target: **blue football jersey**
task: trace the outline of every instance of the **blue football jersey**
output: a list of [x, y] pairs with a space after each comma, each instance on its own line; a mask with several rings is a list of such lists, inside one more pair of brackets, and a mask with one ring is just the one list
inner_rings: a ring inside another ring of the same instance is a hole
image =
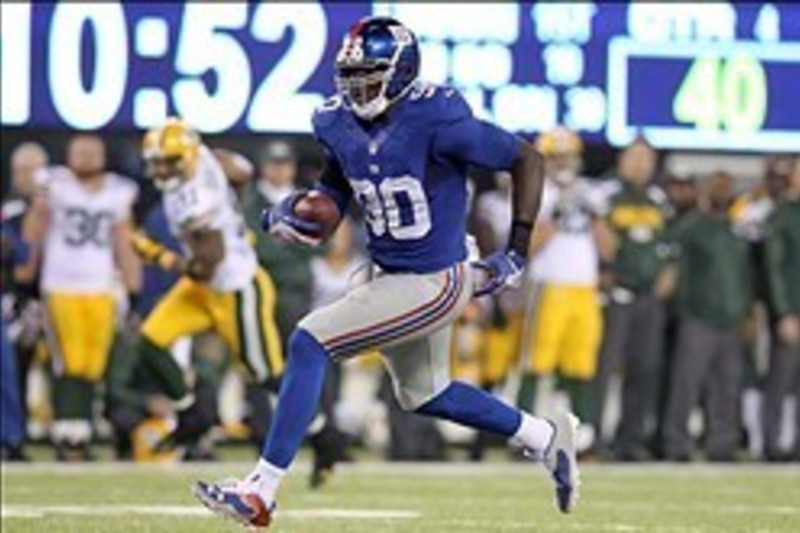
[[444, 269], [466, 258], [467, 169], [470, 164], [494, 170], [510, 170], [519, 152], [519, 140], [510, 133], [474, 117], [468, 105], [459, 92], [452, 88], [417, 83], [405, 98], [393, 105], [387, 117], [373, 123], [361, 122], [338, 97], [333, 97], [317, 110], [313, 118], [314, 133], [327, 151], [329, 165], [338, 166], [343, 178], [340, 185], [323, 184], [342, 206], [353, 197], [364, 211], [368, 230], [368, 249], [373, 260], [386, 271], [425, 273]]

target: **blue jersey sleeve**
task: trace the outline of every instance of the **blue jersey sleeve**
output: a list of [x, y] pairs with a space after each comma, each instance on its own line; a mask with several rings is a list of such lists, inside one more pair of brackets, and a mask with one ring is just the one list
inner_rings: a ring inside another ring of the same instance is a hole
[[492, 170], [510, 170], [519, 153], [520, 139], [503, 129], [474, 117], [468, 104], [456, 90], [452, 89], [443, 93], [444, 104], [442, 120], [437, 124], [434, 139], [434, 154]]
[[312, 119], [314, 134], [318, 142], [323, 146], [325, 154], [325, 166], [319, 182], [315, 188], [335, 201], [341, 213], [345, 213], [353, 194], [352, 190], [335, 152], [335, 147], [338, 141], [336, 124], [341, 103], [338, 97], [333, 97], [317, 109]]

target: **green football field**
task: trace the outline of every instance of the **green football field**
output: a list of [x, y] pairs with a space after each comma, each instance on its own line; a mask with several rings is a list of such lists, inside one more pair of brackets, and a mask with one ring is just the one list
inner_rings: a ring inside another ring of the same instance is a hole
[[[553, 506], [551, 486], [540, 467], [528, 463], [459, 464], [387, 464], [367, 461], [340, 469], [324, 490], [311, 491], [305, 486], [307, 467], [301, 463], [285, 485], [280, 500], [281, 513], [271, 531], [307, 533], [404, 533], [556, 531], [768, 532], [773, 531], [800, 532], [800, 467], [677, 465], [639, 466], [584, 466], [580, 508], [571, 516], [561, 516]], [[235, 532], [243, 528], [212, 516], [195, 501], [188, 488], [195, 479], [212, 479], [247, 472], [248, 463], [147, 467], [109, 463], [81, 466], [38, 463], [29, 466], [3, 465], [2, 533], [33, 532]]]

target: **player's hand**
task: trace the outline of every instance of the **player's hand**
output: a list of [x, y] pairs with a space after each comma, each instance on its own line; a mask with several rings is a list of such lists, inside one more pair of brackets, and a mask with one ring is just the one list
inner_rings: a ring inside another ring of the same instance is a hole
[[504, 289], [510, 287], [519, 287], [522, 281], [527, 259], [514, 250], [507, 250], [503, 252], [497, 252], [484, 259], [473, 263], [473, 267], [483, 270], [487, 276], [480, 286], [475, 289], [474, 296], [479, 297], [499, 292]]
[[318, 223], [302, 219], [296, 216], [294, 209], [298, 201], [306, 195], [309, 191], [297, 191], [272, 208], [264, 211], [261, 216], [261, 224], [263, 230], [287, 242], [299, 242], [313, 246], [321, 244], [323, 228]]

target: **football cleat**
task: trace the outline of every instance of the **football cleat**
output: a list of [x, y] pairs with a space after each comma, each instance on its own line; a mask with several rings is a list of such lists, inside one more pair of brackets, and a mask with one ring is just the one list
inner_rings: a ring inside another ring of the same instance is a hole
[[258, 494], [248, 488], [244, 483], [237, 481], [226, 481], [214, 483], [209, 483], [198, 481], [193, 488], [193, 494], [210, 510], [216, 514], [235, 521], [246, 527], [265, 528], [271, 524], [276, 506], [274, 502], [270, 505], [266, 504]]
[[579, 421], [577, 417], [567, 412], [562, 412], [549, 419], [554, 428], [554, 434], [551, 443], [544, 452], [542, 456], [543, 463], [550, 472], [555, 483], [556, 495], [556, 503], [559, 510], [564, 513], [572, 512], [576, 507], [579, 495], [579, 488], [580, 482], [576, 454], [576, 437]]

